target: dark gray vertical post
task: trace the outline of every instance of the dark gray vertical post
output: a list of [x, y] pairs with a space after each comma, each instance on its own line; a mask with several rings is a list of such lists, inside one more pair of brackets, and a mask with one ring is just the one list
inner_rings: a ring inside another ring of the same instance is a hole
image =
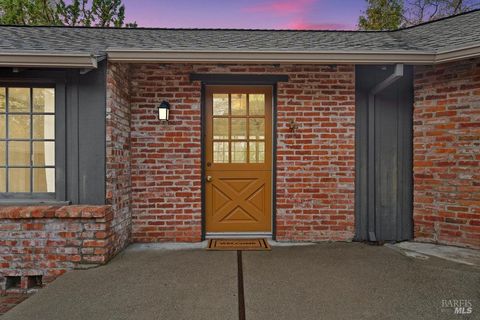
[[67, 170], [67, 180], [69, 181], [67, 193], [68, 195], [68, 199], [74, 204], [79, 204], [79, 192], [78, 188], [79, 174], [79, 156], [78, 152], [79, 136], [78, 120], [79, 108], [78, 85], [78, 71], [73, 70], [68, 73], [67, 101], [68, 99], [67, 114], [67, 161], [68, 165]]
[[403, 76], [403, 64], [396, 64], [394, 71], [391, 75], [384, 80], [373, 87], [368, 94], [368, 136], [367, 167], [369, 172], [367, 180], [368, 191], [367, 192], [368, 224], [368, 236], [370, 241], [376, 241], [375, 205], [375, 95], [382, 91]]
[[66, 88], [65, 80], [56, 83], [55, 88], [55, 139], [56, 149], [55, 160], [56, 168], [55, 172], [56, 178], [56, 198], [60, 201], [65, 201], [67, 198], [67, 186], [66, 163], [66, 150], [67, 146], [66, 139]]

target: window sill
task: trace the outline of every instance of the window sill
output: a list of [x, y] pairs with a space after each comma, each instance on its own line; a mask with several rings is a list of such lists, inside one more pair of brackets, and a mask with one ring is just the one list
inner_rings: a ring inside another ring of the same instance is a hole
[[22, 205], [0, 205], [0, 220], [7, 219], [86, 219], [102, 219], [104, 222], [113, 220], [113, 214], [111, 206], [107, 205], [69, 205], [61, 206], [57, 204], [61, 203], [55, 201], [56, 205], [47, 205], [46, 201], [39, 205], [34, 205], [25, 201]]
[[39, 206], [43, 205], [50, 206], [64, 206], [72, 204], [68, 201], [62, 201], [47, 199], [48, 200], [34, 199], [0, 199], [0, 206]]

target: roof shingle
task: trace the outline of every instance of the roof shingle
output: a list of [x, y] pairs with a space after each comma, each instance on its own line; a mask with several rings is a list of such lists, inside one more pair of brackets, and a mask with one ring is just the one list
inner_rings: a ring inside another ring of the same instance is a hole
[[365, 52], [412, 51], [440, 52], [449, 49], [480, 45], [480, 10], [409, 28], [393, 31], [364, 32], [360, 31], [305, 31], [283, 30], [189, 29], [164, 29], [142, 28], [133, 29], [117, 28], [52, 27], [0, 26], [0, 51], [31, 51], [51, 53], [73, 52], [103, 55], [108, 48], [172, 50], [207, 50], [292, 52], [341, 51]]

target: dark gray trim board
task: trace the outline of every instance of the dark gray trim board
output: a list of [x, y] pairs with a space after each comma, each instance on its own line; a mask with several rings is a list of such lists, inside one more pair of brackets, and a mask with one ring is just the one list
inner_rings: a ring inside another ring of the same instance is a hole
[[206, 203], [205, 205], [206, 197], [206, 188], [205, 184], [206, 182], [205, 178], [206, 166], [206, 150], [204, 142], [206, 138], [206, 131], [205, 127], [206, 119], [205, 84], [202, 83], [201, 88], [201, 241], [205, 240], [206, 236]]
[[288, 82], [288, 75], [257, 74], [205, 74], [191, 73], [190, 76], [190, 81], [200, 81], [204, 84], [209, 85], [273, 85], [279, 82]]
[[67, 167], [66, 156], [66, 113], [66, 85], [65, 81], [60, 81], [55, 84], [55, 127], [55, 142], [56, 148], [55, 161], [56, 165], [55, 169], [56, 185], [56, 201], [67, 201], [66, 193], [67, 187], [66, 171]]
[[276, 224], [277, 208], [277, 161], [277, 125], [278, 121], [277, 112], [277, 84], [275, 83], [272, 87], [272, 132], [272, 180], [272, 240], [276, 240], [277, 232]]

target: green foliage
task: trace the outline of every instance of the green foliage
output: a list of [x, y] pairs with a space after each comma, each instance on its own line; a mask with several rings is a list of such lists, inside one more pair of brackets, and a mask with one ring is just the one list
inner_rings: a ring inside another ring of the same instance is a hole
[[86, 5], [89, 0], [73, 0], [70, 5], [65, 4], [64, 0], [60, 0], [56, 5], [56, 9], [58, 14], [61, 18], [62, 24], [72, 26], [76, 26], [81, 24], [89, 27], [91, 23], [88, 16], [85, 15], [86, 11]]
[[409, 26], [428, 21], [434, 20], [452, 15], [458, 14], [475, 9], [480, 8], [480, 2], [477, 0], [405, 0], [404, 22], [405, 26]]
[[[28, 25], [56, 25], [79, 26], [114, 27], [120, 27], [124, 26], [125, 14], [125, 7], [122, 3], [122, 0], [73, 0], [68, 4], [63, 0], [0, 0], [0, 23], [5, 24]], [[126, 27], [137, 27], [136, 22], [125, 24]]]
[[399, 0], [367, 0], [367, 8], [363, 15], [359, 17], [359, 21], [358, 25], [360, 30], [390, 30], [399, 28], [401, 25], [403, 17], [403, 3]]
[[57, 16], [55, 10], [55, 6], [50, 0], [0, 0], [0, 23], [5, 24], [17, 24], [22, 25], [26, 24], [33, 25], [54, 25], [58, 24]]
[[390, 30], [413, 25], [457, 14], [471, 10], [480, 8], [480, 2], [477, 0], [366, 0], [367, 4], [367, 10], [360, 16], [358, 25], [360, 30]]

